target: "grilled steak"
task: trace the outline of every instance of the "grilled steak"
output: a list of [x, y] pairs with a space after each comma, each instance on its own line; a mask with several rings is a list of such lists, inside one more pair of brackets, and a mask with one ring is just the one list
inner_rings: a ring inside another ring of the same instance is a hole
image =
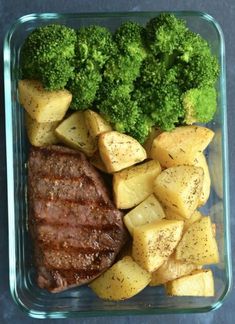
[[122, 218], [122, 213], [116, 209], [111, 200], [107, 189], [100, 175], [88, 161], [83, 153], [60, 146], [52, 146], [40, 148], [31, 147], [28, 166], [28, 191], [29, 213], [29, 228], [34, 242], [35, 260], [38, 275], [37, 276], [38, 285], [52, 292], [57, 292], [89, 282], [111, 266], [125, 241], [126, 235]]

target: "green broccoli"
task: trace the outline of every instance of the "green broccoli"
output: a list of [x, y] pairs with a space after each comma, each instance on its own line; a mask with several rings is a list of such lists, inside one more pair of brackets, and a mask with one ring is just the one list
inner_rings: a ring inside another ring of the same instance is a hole
[[82, 110], [90, 108], [96, 98], [96, 95], [103, 77], [102, 73], [102, 69], [107, 60], [109, 59], [112, 54], [116, 53], [116, 45], [112, 39], [111, 33], [104, 27], [93, 25], [86, 27], [81, 27], [77, 33], [77, 40], [75, 50], [76, 55], [75, 60], [75, 70], [74, 75], [68, 83], [67, 88], [73, 95], [72, 103], [70, 108], [74, 110]]
[[204, 123], [209, 122], [213, 117], [215, 113], [216, 109], [216, 91], [214, 87], [203, 87], [205, 88], [192, 89], [188, 90], [182, 95], [182, 99], [183, 105], [185, 112], [184, 122], [187, 124], [192, 124], [197, 122]]
[[44, 87], [48, 90], [56, 90], [64, 88], [68, 80], [73, 76], [75, 52], [76, 32], [71, 28], [61, 25], [52, 24], [47, 26], [40, 27], [34, 30], [26, 39], [22, 47], [20, 60], [22, 73], [22, 78], [36, 79], [42, 82]]
[[196, 55], [191, 58], [188, 63], [183, 64], [181, 70], [181, 82], [182, 86], [185, 91], [189, 89], [194, 88], [209, 86], [214, 86], [218, 77], [219, 73], [219, 66], [217, 58], [209, 52], [208, 54], [204, 53]]
[[174, 51], [178, 49], [182, 40], [187, 30], [186, 24], [184, 20], [178, 19], [175, 15], [167, 13], [163, 13], [158, 16], [152, 19], [147, 23], [146, 28], [147, 40], [147, 44], [149, 47], [151, 52], [156, 55], [162, 53], [173, 54]]
[[105, 63], [111, 55], [112, 53], [116, 51], [116, 47], [114, 41], [113, 43], [112, 35], [108, 29], [104, 27], [96, 25], [91, 25], [91, 26], [79, 28], [77, 35], [77, 39], [75, 51], [76, 51], [76, 66], [78, 67], [82, 64], [87, 60], [92, 61], [97, 64], [101, 69]]
[[99, 111], [104, 117], [108, 121], [112, 124], [117, 131], [129, 133], [134, 126], [136, 122], [139, 117], [140, 112], [136, 102], [131, 99], [130, 95], [126, 95], [124, 96], [117, 93], [108, 97], [100, 103], [97, 107]]
[[135, 22], [130, 21], [126, 21], [128, 22], [123, 23], [116, 31], [114, 35], [114, 39], [117, 44], [119, 50], [123, 51], [126, 54], [130, 55], [134, 59], [138, 58], [142, 61], [146, 56], [146, 50], [144, 46], [144, 41], [145, 31], [144, 27]]
[[103, 73], [104, 79], [106, 83], [108, 82], [113, 83], [113, 84], [122, 82], [128, 84], [130, 84], [139, 76], [140, 72], [140, 68], [142, 61], [137, 57], [138, 58], [133, 58], [128, 55], [123, 55], [122, 53], [118, 52], [116, 55], [111, 57], [107, 62]]
[[74, 110], [84, 110], [92, 106], [92, 104], [96, 97], [96, 93], [102, 80], [101, 74], [98, 68], [91, 62], [87, 61], [86, 65], [80, 68], [74, 75], [70, 80], [67, 85], [67, 89], [72, 93], [72, 100], [70, 108]]

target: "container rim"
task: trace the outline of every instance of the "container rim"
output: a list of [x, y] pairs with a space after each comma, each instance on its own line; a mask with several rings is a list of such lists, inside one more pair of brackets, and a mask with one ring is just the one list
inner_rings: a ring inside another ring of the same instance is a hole
[[[220, 39], [221, 62], [222, 77], [220, 83], [220, 89], [222, 89], [222, 107], [224, 111], [222, 118], [222, 131], [223, 145], [222, 149], [223, 165], [228, 166], [228, 140], [227, 117], [226, 77], [225, 54], [225, 46], [223, 32], [218, 22], [208, 13], [201, 11], [190, 11], [184, 10], [182, 11], [143, 11], [93, 12], [71, 13], [57, 13], [53, 12], [35, 13], [24, 15], [16, 19], [10, 26], [5, 34], [3, 50], [4, 58], [4, 85], [5, 105], [5, 125], [12, 125], [12, 117], [11, 113], [12, 107], [11, 98], [9, 89], [11, 89], [10, 58], [11, 51], [10, 42], [15, 29], [20, 25], [33, 20], [40, 19], [55, 19], [67, 17], [71, 18], [84, 18], [121, 17], [134, 17], [138, 16], [142, 17], [149, 16], [158, 15], [163, 12], [171, 13], [182, 17], [193, 16], [201, 18], [211, 23], [215, 29]], [[7, 187], [8, 211], [9, 226], [8, 224], [9, 244], [9, 279], [11, 295], [16, 304], [26, 313], [30, 316], [36, 318], [60, 318], [89, 316], [90, 317], [105, 316], [102, 310], [91, 312], [87, 311], [59, 312], [46, 312], [29, 309], [19, 299], [17, 295], [16, 282], [15, 280], [16, 276], [15, 266], [16, 262], [16, 246], [11, 238], [15, 236], [16, 231], [14, 213], [15, 208], [14, 195], [14, 185], [13, 163], [14, 159], [13, 150], [13, 137], [6, 133]], [[224, 194], [223, 202], [225, 219], [224, 223], [226, 234], [226, 243], [227, 255], [225, 255], [226, 267], [226, 272], [228, 280], [223, 293], [218, 301], [208, 306], [192, 309], [161, 309], [137, 310], [132, 311], [126, 310], [114, 310], [108, 311], [106, 316], [141, 315], [166, 314], [189, 313], [201, 313], [219, 309], [231, 291], [232, 285], [231, 243], [229, 223], [230, 225], [229, 200], [229, 171], [227, 167], [225, 169], [225, 176], [223, 180]], [[6, 103], [9, 103], [7, 108]]]

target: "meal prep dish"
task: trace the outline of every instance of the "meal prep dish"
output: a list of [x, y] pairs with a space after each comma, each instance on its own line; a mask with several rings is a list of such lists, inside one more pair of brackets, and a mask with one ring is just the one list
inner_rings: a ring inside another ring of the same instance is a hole
[[[94, 166], [108, 173], [113, 173], [114, 205], [125, 212], [118, 211], [105, 193], [106, 188], [94, 167], [74, 150], [67, 149], [62, 146], [53, 146], [31, 149], [28, 170], [23, 168], [28, 159], [28, 144], [25, 132], [23, 113], [16, 99], [11, 107], [15, 106], [14, 117], [20, 117], [20, 123], [14, 131], [19, 131], [21, 141], [19, 146], [12, 145], [17, 150], [21, 149], [20, 163], [14, 171], [29, 184], [13, 194], [23, 194], [25, 199], [18, 210], [18, 218], [14, 207], [14, 226], [16, 220], [21, 222], [21, 240], [10, 243], [10, 251], [20, 258], [22, 274], [20, 284], [13, 279], [12, 292], [16, 299], [30, 315], [37, 317], [75, 316], [90, 312], [95, 315], [99, 311], [118, 308], [119, 313], [138, 313], [139, 307], [146, 313], [168, 312], [187, 310], [190, 304], [192, 311], [206, 311], [218, 307], [229, 290], [230, 280], [230, 260], [227, 255], [229, 251], [227, 174], [226, 163], [226, 110], [224, 89], [221, 83], [224, 79], [223, 43], [219, 27], [205, 14], [182, 13], [175, 16], [186, 19], [191, 30], [201, 34], [208, 42], [219, 63], [214, 62], [214, 69], [205, 73], [203, 77], [208, 78], [206, 73], [210, 74], [211, 83], [203, 83], [202, 79], [197, 81], [204, 89], [191, 90], [195, 76], [186, 73], [188, 85], [183, 96], [183, 108], [187, 112], [182, 114], [174, 81], [168, 87], [168, 93], [174, 92], [176, 104], [169, 95], [164, 100], [164, 92], [156, 94], [155, 100], [162, 104], [161, 117], [168, 108], [168, 115], [160, 118], [152, 111], [150, 118], [143, 109], [140, 114], [128, 96], [118, 98], [118, 91], [130, 91], [130, 74], [119, 80], [113, 97], [119, 99], [116, 109], [125, 109], [125, 103], [130, 104], [129, 109], [117, 118], [114, 111], [110, 112], [110, 102], [102, 97], [110, 87], [110, 80], [120, 78], [117, 73], [121, 61], [108, 63], [104, 67], [104, 85], [97, 99], [101, 115], [96, 116], [92, 110], [80, 111], [66, 117], [64, 121], [60, 122], [72, 99], [71, 108], [83, 110], [86, 105], [91, 106], [94, 99], [86, 97], [81, 87], [81, 70], [78, 78], [68, 84], [73, 96], [67, 92], [51, 101], [41, 94], [44, 90], [38, 81], [21, 80], [20, 68], [23, 67], [23, 75], [40, 79], [41, 67], [36, 72], [27, 60], [27, 45], [23, 50], [23, 61], [19, 62], [21, 43], [17, 42], [17, 55], [14, 61], [16, 74], [10, 85], [16, 92], [19, 83], [19, 98], [27, 113], [26, 123], [29, 140], [33, 145], [41, 146], [60, 143], [83, 151]], [[141, 13], [133, 14], [114, 15], [112, 25], [101, 15], [90, 21], [86, 16], [66, 15], [57, 20], [56, 15], [43, 22], [43, 16], [38, 16], [39, 27], [55, 23], [76, 28], [94, 25], [105, 26], [114, 32], [124, 21], [132, 29], [136, 21], [142, 25], [158, 14]], [[84, 220], [84, 212], [74, 199], [87, 200], [88, 210], [94, 198], [94, 208], [99, 204], [97, 216], [102, 219], [101, 232], [97, 233], [97, 224], [81, 225]], [[152, 100], [148, 93], [143, 101], [143, 92], [153, 71], [145, 70], [146, 76], [138, 82], [138, 92], [131, 90], [132, 97], [141, 106]], [[133, 239], [132, 251], [123, 251], [112, 267], [99, 276], [111, 264], [125, 242], [126, 235], [122, 220], [123, 213], [125, 223]], [[57, 292], [89, 281], [98, 276], [89, 286], [104, 300], [95, 297], [88, 287], [83, 286], [60, 293], [58, 299], [36, 286]], [[66, 226], [69, 237], [58, 224], [63, 218], [54, 214], [52, 210], [60, 209], [64, 200], [72, 202], [62, 211], [67, 215]], [[64, 74], [51, 79], [49, 72], [42, 83], [50, 90], [58, 90], [58, 82], [68, 77]], [[32, 263], [32, 250], [24, 244], [33, 237], [36, 255], [37, 274]], [[48, 115], [42, 101], [59, 106], [57, 115]], [[213, 119], [206, 127], [190, 126], [177, 127], [169, 133], [178, 123], [208, 122]], [[216, 69], [220, 69], [219, 80], [216, 85], [217, 93], [217, 109], [215, 113], [215, 91], [212, 85], [216, 79]], [[78, 232], [74, 230], [70, 215], [81, 229], [81, 243], [76, 243]], [[74, 174], [74, 168], [66, 165], [76, 156], [80, 174]], [[26, 16], [21, 28], [26, 27], [26, 37], [30, 32], [31, 16]], [[166, 294], [186, 297], [166, 297], [158, 285], [166, 282]], [[77, 130], [84, 143], [73, 141], [77, 131], [76, 123], [83, 126]], [[123, 47], [124, 27], [115, 41]], [[95, 153], [98, 145], [88, 137], [88, 130], [91, 138], [100, 133], [98, 142], [99, 154]], [[168, 52], [167, 61], [168, 72], [175, 59]], [[183, 60], [190, 63], [190, 41]], [[91, 231], [93, 239], [87, 240], [88, 226], [95, 226]], [[207, 114], [202, 110], [205, 103], [212, 108]], [[131, 43], [123, 51], [137, 51]], [[33, 287], [36, 293], [34, 302], [29, 298]], [[220, 166], [224, 171], [221, 178], [216, 177]], [[101, 237], [112, 237], [112, 246]], [[160, 126], [161, 130], [148, 131], [154, 125]], [[27, 213], [29, 217], [30, 236], [27, 230]], [[64, 61], [66, 74], [72, 72]], [[62, 161], [65, 155], [70, 156], [66, 163]], [[56, 307], [62, 307], [63, 311], [57, 314]], [[78, 88], [84, 97], [76, 96]], [[202, 153], [206, 148], [207, 163]], [[88, 55], [85, 48], [79, 55]], [[209, 268], [200, 265], [218, 264]], [[122, 300], [133, 297], [115, 304], [112, 300]], [[187, 297], [191, 296], [210, 296], [206, 298]], [[94, 52], [100, 65], [100, 55]], [[12, 157], [8, 144], [8, 159]], [[208, 166], [212, 181], [211, 191]], [[94, 126], [94, 121], [100, 126], [99, 130]], [[20, 298], [19, 293], [23, 293], [26, 299]], [[32, 301], [37, 309], [28, 305]], [[184, 144], [182, 135], [189, 141]], [[200, 211], [196, 211], [197, 206], [203, 206]], [[144, 213], [144, 208], [149, 208], [149, 213]], [[107, 208], [110, 218], [105, 218]], [[201, 107], [194, 113], [194, 106]], [[213, 35], [213, 43], [207, 35]], [[48, 159], [51, 153], [55, 161]], [[148, 22], [149, 29], [155, 28]], [[148, 61], [143, 69], [149, 68]], [[13, 275], [17, 271], [14, 264]], [[169, 110], [173, 106], [173, 115]], [[209, 145], [215, 133], [215, 139]], [[61, 228], [61, 234], [55, 230]], [[138, 206], [130, 211], [125, 210]], [[103, 204], [105, 211], [101, 211]]]

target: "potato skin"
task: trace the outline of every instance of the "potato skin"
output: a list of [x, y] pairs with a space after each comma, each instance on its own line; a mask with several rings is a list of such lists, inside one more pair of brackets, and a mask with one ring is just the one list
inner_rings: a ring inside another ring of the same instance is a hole
[[140, 203], [145, 199], [151, 194], [153, 193], [153, 184], [156, 177], [161, 173], [161, 167], [158, 161], [151, 160], [139, 165], [128, 168], [119, 172], [116, 172], [113, 176], [113, 186], [114, 200], [117, 208], [124, 209], [132, 208]]
[[151, 279], [151, 275], [146, 271], [139, 266], [130, 256], [127, 256], [117, 262], [110, 268], [99, 277], [90, 283], [90, 288], [101, 298], [107, 300], [114, 300], [112, 301], [124, 300], [132, 297], [138, 293], [142, 290], [147, 286]]
[[40, 82], [35, 80], [20, 80], [18, 84], [19, 101], [24, 108], [32, 118], [36, 120], [37, 122], [42, 123], [62, 120], [65, 114], [68, 109], [72, 99], [72, 95], [67, 89], [56, 91], [46, 91]]

